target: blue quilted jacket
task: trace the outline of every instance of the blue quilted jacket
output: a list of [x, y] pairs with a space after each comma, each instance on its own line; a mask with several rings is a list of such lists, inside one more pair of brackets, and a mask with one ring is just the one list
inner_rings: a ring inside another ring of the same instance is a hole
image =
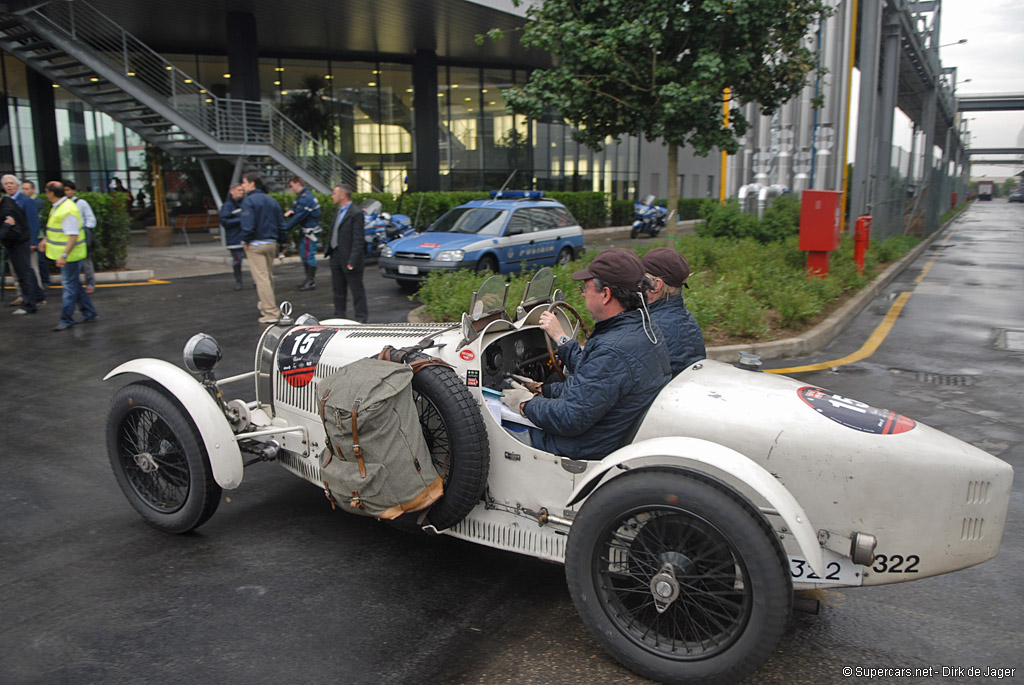
[[652, 303], [648, 307], [652, 319], [658, 325], [669, 352], [673, 377], [695, 362], [706, 358], [705, 342], [700, 327], [685, 305], [682, 297], [675, 296]]
[[600, 459], [624, 444], [634, 421], [650, 404], [671, 378], [669, 356], [665, 343], [652, 344], [643, 329], [640, 310], [633, 310], [596, 323], [593, 333], [581, 351], [574, 341], [560, 347], [559, 355], [566, 363], [567, 381], [558, 388], [555, 397], [537, 396], [524, 405], [524, 414], [543, 430], [530, 429], [531, 444], [546, 451], [576, 459]]

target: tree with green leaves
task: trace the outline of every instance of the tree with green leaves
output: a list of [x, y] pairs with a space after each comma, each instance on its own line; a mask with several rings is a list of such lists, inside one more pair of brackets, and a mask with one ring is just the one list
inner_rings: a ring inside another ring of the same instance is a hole
[[[307, 74], [302, 80], [300, 88], [291, 92], [282, 106], [283, 113], [315, 140], [322, 140], [326, 138], [333, 138], [335, 119], [327, 99], [328, 86], [324, 77], [317, 74]], [[316, 155], [316, 148], [311, 151]]]
[[[816, 54], [802, 41], [814, 20], [831, 12], [825, 0], [542, 0], [526, 9], [529, 20], [522, 31], [523, 46], [551, 52], [557, 66], [533, 71], [527, 84], [504, 92], [510, 110], [536, 118], [553, 109], [578, 129], [573, 138], [598, 152], [609, 138], [618, 141], [624, 135], [638, 134], [669, 145], [669, 202], [674, 209], [678, 198], [676, 171], [678, 146], [689, 145], [697, 154], [705, 155], [715, 147], [734, 154], [749, 125], [740, 108], [755, 101], [763, 114], [771, 114], [799, 92], [817, 65]], [[723, 125], [724, 89], [729, 88], [729, 125]], [[493, 39], [502, 38], [499, 30], [487, 34]]]

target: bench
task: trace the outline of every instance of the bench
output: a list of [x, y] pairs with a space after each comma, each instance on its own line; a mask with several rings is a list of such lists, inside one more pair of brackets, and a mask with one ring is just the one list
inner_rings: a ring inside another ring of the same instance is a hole
[[190, 245], [188, 234], [190, 232], [196, 232], [209, 233], [210, 229], [219, 225], [219, 216], [214, 212], [202, 213], [180, 214], [175, 217], [174, 224], [174, 231], [181, 230], [185, 238], [187, 245]]

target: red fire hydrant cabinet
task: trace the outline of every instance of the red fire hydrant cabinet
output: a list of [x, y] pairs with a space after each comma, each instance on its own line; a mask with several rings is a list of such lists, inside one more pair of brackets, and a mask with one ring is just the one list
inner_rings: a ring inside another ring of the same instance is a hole
[[801, 209], [799, 235], [799, 249], [808, 252], [808, 271], [824, 278], [829, 270], [829, 252], [835, 251], [840, 246], [840, 211], [839, 204], [842, 193], [838, 191], [818, 190], [804, 190], [801, 196]]

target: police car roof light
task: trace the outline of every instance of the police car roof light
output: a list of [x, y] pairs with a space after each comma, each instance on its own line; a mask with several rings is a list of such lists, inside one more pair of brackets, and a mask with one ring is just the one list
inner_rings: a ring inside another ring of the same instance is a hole
[[493, 199], [542, 199], [544, 195], [543, 191], [529, 190], [491, 190], [489, 196]]

